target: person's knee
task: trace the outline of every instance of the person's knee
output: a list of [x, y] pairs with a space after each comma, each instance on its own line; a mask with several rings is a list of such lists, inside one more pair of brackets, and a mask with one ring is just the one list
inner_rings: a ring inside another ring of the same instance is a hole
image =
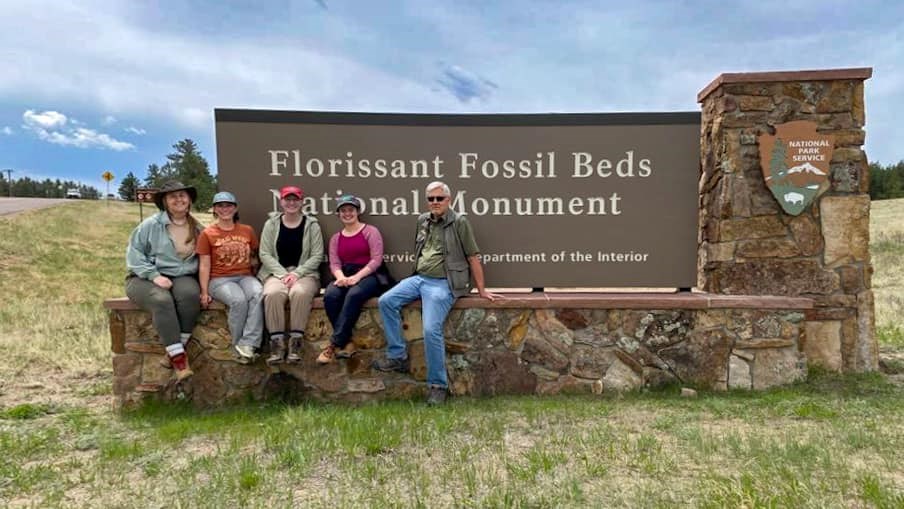
[[266, 305], [286, 306], [285, 305], [288, 299], [288, 293], [281, 291], [267, 291], [266, 289], [262, 293], [262, 297], [265, 304]]
[[345, 301], [353, 303], [357, 305], [362, 305], [372, 296], [369, 292], [365, 290], [360, 287], [356, 287], [349, 291]]
[[230, 308], [237, 307], [247, 306], [247, 302], [243, 293], [239, 291], [239, 292], [230, 291], [228, 292], [219, 292], [213, 297], [218, 300]]
[[399, 308], [393, 300], [389, 294], [384, 294], [378, 298], [378, 306], [381, 311], [391, 311], [399, 309]]
[[316, 290], [313, 290], [304, 288], [300, 288], [296, 289], [293, 285], [293, 289], [289, 292], [288, 297], [291, 303], [295, 304], [299, 303], [308, 302], [312, 301], [316, 294]]
[[268, 285], [263, 287], [262, 292], [263, 297], [268, 300], [271, 299], [281, 299], [284, 303], [288, 296], [288, 292], [285, 286], [281, 285]]
[[147, 303], [152, 309], [157, 310], [172, 308], [174, 305], [174, 301], [173, 297], [169, 292], [160, 290], [162, 291], [153, 291], [148, 296]]

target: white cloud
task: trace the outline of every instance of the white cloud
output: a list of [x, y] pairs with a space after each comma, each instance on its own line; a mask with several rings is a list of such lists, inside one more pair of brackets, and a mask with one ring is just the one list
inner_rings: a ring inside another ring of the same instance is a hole
[[[65, 104], [77, 111], [111, 112], [144, 125], [159, 124], [209, 137], [215, 107], [418, 112], [501, 112], [697, 110], [696, 94], [721, 72], [874, 66], [877, 75], [866, 84], [870, 154], [884, 161], [901, 158], [896, 143], [903, 129], [896, 121], [904, 104], [898, 62], [904, 60], [900, 3], [887, 2], [878, 18], [873, 7], [826, 7], [826, 16], [803, 37], [788, 24], [774, 21], [772, 14], [786, 8], [787, 1], [772, 0], [751, 4], [633, 2], [610, 5], [592, 1], [457, 3], [404, 0], [393, 2], [391, 17], [382, 3], [330, 2], [291, 2], [274, 9], [283, 15], [279, 23], [261, 22], [231, 30], [229, 19], [240, 19], [233, 6], [206, 5], [204, 15], [219, 21], [203, 30], [174, 21], [193, 18], [191, 7], [171, 18], [153, 4], [91, 0], [70, 3], [34, 0], [4, 3], [0, 10], [0, 33], [16, 33], [14, 51], [0, 52], [0, 96], [9, 104]], [[796, 16], [823, 8], [820, 2], [788, 6]], [[436, 61], [456, 62], [462, 69], [442, 69], [438, 81]]]
[[12, 135], [14, 132], [11, 127], [7, 126], [4, 126], [1, 130], [0, 128], [0, 133], [4, 134], [5, 135]]
[[105, 126], [109, 126], [115, 124], [119, 120], [115, 117], [111, 115], [107, 115], [102, 119], [101, 123]]
[[131, 126], [124, 128], [124, 131], [137, 135], [144, 135], [146, 134], [146, 130], [132, 126]]
[[31, 127], [46, 129], [63, 128], [66, 124], [68, 119], [64, 114], [54, 111], [47, 111], [38, 113], [33, 110], [28, 110], [23, 113], [23, 120], [26, 126]]
[[[23, 113], [23, 128], [34, 133], [42, 140], [55, 144], [80, 148], [93, 148], [108, 149], [116, 151], [122, 151], [136, 148], [133, 144], [115, 139], [109, 135], [86, 127], [71, 127], [67, 125], [67, 115], [54, 111], [36, 112], [32, 110], [28, 110]], [[81, 126], [81, 122], [72, 122]]]

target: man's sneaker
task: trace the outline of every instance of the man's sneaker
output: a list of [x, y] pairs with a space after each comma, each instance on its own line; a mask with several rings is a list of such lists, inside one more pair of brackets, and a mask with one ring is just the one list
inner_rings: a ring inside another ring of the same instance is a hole
[[409, 363], [407, 358], [393, 359], [395, 358], [382, 358], [374, 361], [371, 365], [374, 369], [385, 372], [390, 372], [409, 373]]
[[245, 345], [237, 345], [234, 347], [237, 354], [237, 361], [242, 364], [248, 364], [253, 361], [255, 356], [253, 348], [249, 346]]
[[319, 355], [315, 361], [319, 364], [327, 364], [335, 362], [336, 356], [336, 350], [333, 344], [329, 344]]
[[343, 359], [351, 358], [357, 351], [355, 344], [352, 342], [348, 342], [346, 346], [340, 349], [336, 350], [335, 354], [337, 358], [345, 358]]
[[440, 387], [430, 387], [428, 390], [428, 394], [426, 402], [427, 404], [432, 406], [441, 405], [445, 403], [447, 396], [447, 389]]

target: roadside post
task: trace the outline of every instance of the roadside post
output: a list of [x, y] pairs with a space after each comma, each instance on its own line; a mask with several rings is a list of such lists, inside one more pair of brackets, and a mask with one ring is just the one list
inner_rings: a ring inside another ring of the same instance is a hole
[[109, 171], [105, 171], [102, 175], [103, 180], [106, 182], [106, 187], [105, 194], [104, 198], [107, 203], [107, 206], [109, 206], [109, 186], [111, 181], [115, 179], [114, 174]]

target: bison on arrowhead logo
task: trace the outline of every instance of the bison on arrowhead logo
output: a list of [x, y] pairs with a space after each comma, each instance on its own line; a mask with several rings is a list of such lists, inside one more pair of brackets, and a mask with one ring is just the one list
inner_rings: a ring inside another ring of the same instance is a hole
[[785, 212], [792, 215], [798, 215], [829, 187], [829, 178], [830, 162], [834, 145], [834, 136], [817, 134], [815, 123], [807, 121], [795, 121], [775, 126], [776, 135], [765, 134], [758, 137], [761, 165], [766, 184]]

